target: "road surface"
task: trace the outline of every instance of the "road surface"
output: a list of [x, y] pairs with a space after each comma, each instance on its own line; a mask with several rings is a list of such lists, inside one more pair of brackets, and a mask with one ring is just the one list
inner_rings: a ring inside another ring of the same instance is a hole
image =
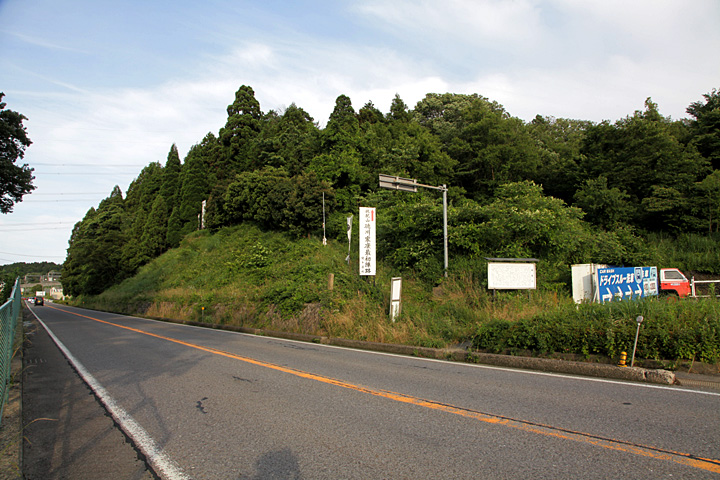
[[169, 479], [354, 478], [567, 478], [577, 479], [636, 478], [720, 478], [720, 394], [689, 389], [583, 378], [388, 355], [173, 324], [61, 306], [49, 302], [45, 306], [31, 307], [160, 477]]

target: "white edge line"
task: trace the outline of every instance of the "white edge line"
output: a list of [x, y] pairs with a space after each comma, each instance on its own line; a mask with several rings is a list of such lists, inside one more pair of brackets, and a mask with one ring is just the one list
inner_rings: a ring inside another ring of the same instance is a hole
[[95, 394], [121, 428], [132, 440], [145, 456], [157, 474], [165, 480], [191, 480], [162, 450], [162, 449], [142, 427], [123, 408], [118, 405], [109, 393], [69, 351], [32, 309], [30, 310], [78, 373]]

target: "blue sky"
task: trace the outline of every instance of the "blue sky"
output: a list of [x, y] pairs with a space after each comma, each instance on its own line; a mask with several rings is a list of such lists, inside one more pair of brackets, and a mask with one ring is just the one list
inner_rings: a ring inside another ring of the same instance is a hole
[[454, 0], [432, 1], [391, 0], [283, 1], [211, 1], [0, 0], [0, 89], [8, 108], [23, 113], [32, 143], [23, 160], [35, 169], [37, 189], [7, 215], [0, 215], [0, 263], [64, 260], [72, 226], [118, 185], [123, 192], [144, 166], [156, 160], [164, 164], [171, 145], [176, 143], [182, 157], [209, 132], [217, 133], [226, 121], [226, 109], [240, 85], [252, 86], [263, 110], [281, 110], [294, 102], [324, 126], [339, 94], [349, 95], [356, 110], [369, 101], [386, 113], [396, 92], [411, 107], [428, 93], [478, 93], [503, 105], [510, 114], [527, 121], [538, 115], [612, 122], [642, 109], [646, 98], [651, 97], [665, 117], [685, 118], [687, 106], [720, 85], [720, 1], [608, 0]]

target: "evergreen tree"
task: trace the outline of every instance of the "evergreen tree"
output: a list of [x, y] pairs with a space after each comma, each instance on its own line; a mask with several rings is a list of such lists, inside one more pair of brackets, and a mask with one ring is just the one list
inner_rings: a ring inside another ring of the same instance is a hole
[[140, 245], [145, 226], [153, 204], [158, 196], [163, 185], [163, 168], [158, 162], [154, 162], [142, 169], [140, 175], [130, 184], [125, 202], [126, 217], [128, 224], [125, 228], [128, 240], [122, 248], [122, 255], [124, 264], [129, 272], [135, 272], [144, 261], [141, 257]]
[[385, 118], [380, 110], [375, 107], [372, 101], [368, 101], [360, 110], [357, 114], [359, 126], [368, 123], [374, 123], [383, 122]]
[[387, 116], [389, 121], [390, 120], [398, 122], [405, 122], [410, 121], [411, 117], [408, 107], [397, 93], [391, 103], [390, 111]]
[[357, 116], [353, 108], [350, 98], [345, 95], [341, 95], [337, 97], [335, 107], [329, 118], [328, 124], [323, 132], [323, 146], [325, 150], [339, 150], [356, 149], [358, 145], [359, 123]]
[[319, 131], [314, 123], [313, 118], [305, 111], [292, 103], [281, 116], [266, 120], [262, 134], [263, 138], [261, 144], [260, 150], [261, 165], [285, 169], [292, 176], [299, 174], [307, 167], [311, 159], [317, 154], [319, 147]]
[[187, 156], [181, 177], [181, 186], [178, 205], [173, 211], [168, 228], [168, 246], [176, 247], [184, 236], [198, 228], [198, 216], [201, 212], [203, 201], [208, 199], [210, 188], [206, 173], [207, 166], [205, 152], [202, 146], [196, 146], [191, 149]]
[[153, 203], [151, 211], [146, 220], [142, 236], [140, 240], [138, 259], [138, 266], [143, 265], [166, 251], [166, 241], [168, 217], [168, 210], [165, 199], [162, 195], [158, 195]]
[[97, 210], [91, 209], [82, 221], [76, 224], [71, 237], [66, 260], [63, 269], [63, 285], [69, 295], [97, 295], [109, 287], [121, 281], [130, 274], [125, 267], [120, 249], [125, 243], [123, 201], [120, 189], [116, 186], [110, 196], [101, 202]]
[[248, 86], [241, 86], [235, 94], [235, 101], [227, 107], [228, 118], [225, 126], [220, 130], [219, 139], [225, 151], [225, 156], [229, 163], [231, 173], [246, 171], [256, 168], [258, 160], [256, 139], [261, 131], [261, 125], [262, 114], [259, 103], [255, 98], [254, 90]]
[[362, 142], [362, 133], [360, 129], [358, 120], [349, 98], [343, 94], [336, 98], [336, 104], [322, 135], [322, 153], [312, 159], [307, 171], [313, 171], [320, 180], [328, 182], [336, 192], [336, 197], [340, 210], [349, 212], [356, 208], [357, 199], [360, 193], [376, 183], [372, 178], [372, 174], [362, 167], [362, 153], [360, 149]]
[[537, 178], [540, 165], [540, 157], [536, 142], [530, 137], [522, 121], [509, 115], [502, 106], [479, 95], [429, 94], [416, 105], [415, 118], [440, 138], [445, 152], [457, 162], [453, 184], [459, 186], [475, 199], [485, 201], [492, 198], [495, 188], [505, 183]]
[[175, 206], [175, 199], [178, 193], [180, 187], [180, 183], [179, 179], [181, 170], [181, 163], [177, 147], [174, 143], [169, 152], [163, 173], [162, 184], [160, 191], [160, 195], [164, 197], [166, 205], [171, 209]]
[[[656, 105], [648, 98], [645, 103], [645, 109], [612, 124], [605, 122], [588, 128], [581, 148], [582, 160], [580, 167], [582, 176], [589, 179], [605, 176], [609, 187], [626, 193], [633, 208], [632, 219], [644, 227], [654, 231], [673, 230], [687, 227], [691, 222], [688, 198], [692, 193], [696, 182], [702, 180], [709, 172], [709, 163], [692, 148], [688, 148], [676, 136], [680, 130], [671, 120], [660, 115]], [[678, 217], [690, 220], [684, 221], [678, 224]]]
[[691, 115], [694, 119], [691, 123], [692, 130], [694, 136], [693, 143], [701, 154], [710, 161], [711, 165], [714, 170], [720, 169], [720, 90], [714, 89], [711, 93], [704, 94], [705, 102], [698, 101], [691, 104], [687, 109], [687, 113]]
[[538, 147], [540, 159], [536, 182], [541, 185], [546, 194], [563, 200], [570, 204], [578, 188], [582, 188], [580, 169], [581, 148], [585, 135], [586, 130], [592, 123], [587, 121], [548, 117], [537, 115], [527, 126], [528, 132]]

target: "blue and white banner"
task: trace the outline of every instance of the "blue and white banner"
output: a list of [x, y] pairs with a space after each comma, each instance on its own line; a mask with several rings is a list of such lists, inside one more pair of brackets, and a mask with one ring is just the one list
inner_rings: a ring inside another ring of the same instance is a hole
[[596, 283], [598, 290], [600, 303], [623, 299], [640, 298], [656, 295], [658, 294], [658, 284], [657, 267], [619, 267], [617, 268], [602, 268], [597, 270], [597, 279]]

